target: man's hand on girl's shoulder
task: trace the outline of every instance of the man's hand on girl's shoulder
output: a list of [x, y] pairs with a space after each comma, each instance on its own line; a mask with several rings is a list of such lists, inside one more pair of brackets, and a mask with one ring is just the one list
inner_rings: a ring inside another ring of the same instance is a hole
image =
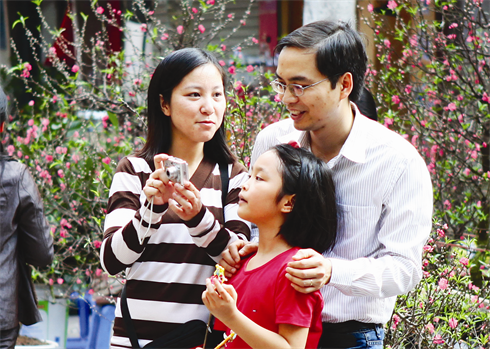
[[237, 270], [241, 267], [241, 259], [246, 256], [252, 253], [257, 251], [258, 247], [258, 243], [250, 242], [243, 240], [237, 240], [229, 245], [227, 249], [221, 253], [222, 258], [219, 263], [225, 270], [225, 275], [228, 279], [235, 274]]
[[288, 267], [286, 269], [286, 277], [292, 282], [291, 285], [296, 291], [303, 293], [310, 293], [318, 290], [330, 281], [332, 270], [332, 264], [330, 260], [313, 249], [301, 249], [292, 257], [294, 261], [288, 263]]

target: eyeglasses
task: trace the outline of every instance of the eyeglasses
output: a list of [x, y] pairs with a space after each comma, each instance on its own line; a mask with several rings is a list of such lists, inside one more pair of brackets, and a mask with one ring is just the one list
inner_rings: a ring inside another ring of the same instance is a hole
[[298, 84], [290, 84], [286, 85], [282, 83], [277, 80], [272, 81], [270, 84], [274, 91], [279, 94], [284, 94], [286, 90], [287, 87], [293, 96], [299, 97], [303, 95], [305, 89], [309, 88], [321, 83], [322, 82], [328, 80], [328, 78], [323, 79], [317, 82], [307, 86], [303, 86]]

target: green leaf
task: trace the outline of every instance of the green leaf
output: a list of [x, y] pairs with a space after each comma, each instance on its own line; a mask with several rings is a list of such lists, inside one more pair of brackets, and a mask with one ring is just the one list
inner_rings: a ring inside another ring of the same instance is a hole
[[13, 25], [12, 23], [12, 29], [16, 28], [15, 27], [18, 23], [22, 23], [22, 24], [25, 28], [25, 21], [30, 17], [23, 17], [20, 13], [19, 11], [18, 14], [20, 17], [18, 20], [14, 21]]
[[109, 111], [108, 113], [109, 119], [116, 130], [117, 129], [119, 128], [119, 124], [117, 116], [115, 113]]
[[43, 0], [32, 0], [31, 2], [35, 4], [36, 6], [40, 6]]

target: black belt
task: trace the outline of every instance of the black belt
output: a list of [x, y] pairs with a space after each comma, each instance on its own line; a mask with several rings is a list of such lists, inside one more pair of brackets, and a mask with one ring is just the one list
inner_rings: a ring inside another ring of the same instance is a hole
[[354, 332], [365, 329], [375, 329], [378, 327], [383, 326], [379, 324], [365, 323], [353, 320], [339, 323], [323, 323], [323, 332], [334, 332], [339, 333]]

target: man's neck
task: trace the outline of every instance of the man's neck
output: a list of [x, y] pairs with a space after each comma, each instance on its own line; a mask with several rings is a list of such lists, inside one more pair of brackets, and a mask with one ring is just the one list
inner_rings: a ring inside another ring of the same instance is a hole
[[342, 112], [342, 116], [327, 126], [315, 131], [309, 131], [309, 139], [312, 152], [319, 158], [326, 162], [327, 162], [337, 156], [348, 137], [352, 128], [354, 117], [354, 112], [349, 102]]

